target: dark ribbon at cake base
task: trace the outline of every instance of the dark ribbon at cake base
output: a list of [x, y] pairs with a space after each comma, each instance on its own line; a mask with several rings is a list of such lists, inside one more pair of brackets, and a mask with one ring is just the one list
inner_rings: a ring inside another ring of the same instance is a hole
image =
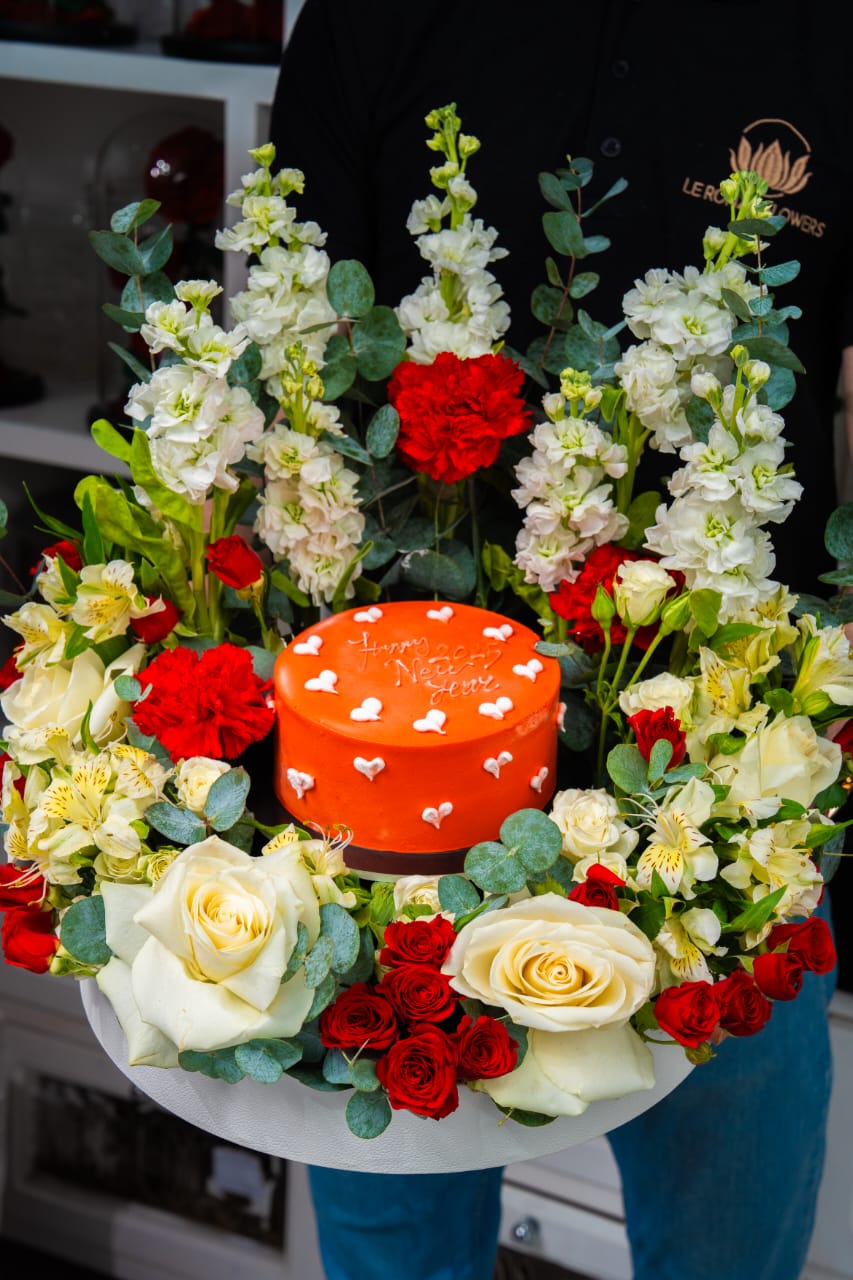
[[[374, 849], [349, 843], [342, 852], [348, 870], [375, 876], [434, 875], [454, 874], [462, 871], [468, 847], [436, 852], [421, 853]], [[311, 831], [308, 827], [279, 804], [279, 816], [276, 820], [291, 823], [302, 829]]]

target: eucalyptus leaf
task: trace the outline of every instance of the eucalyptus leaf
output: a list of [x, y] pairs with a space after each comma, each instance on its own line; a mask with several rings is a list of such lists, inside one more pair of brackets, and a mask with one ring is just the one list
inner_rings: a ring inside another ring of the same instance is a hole
[[400, 424], [399, 414], [392, 404], [387, 403], [378, 409], [368, 426], [365, 439], [368, 452], [374, 458], [384, 458], [391, 454], [395, 446], [397, 440]]
[[125, 234], [149, 221], [160, 208], [160, 202], [153, 199], [146, 199], [133, 202], [121, 208], [113, 213], [110, 220], [110, 226], [113, 233]]
[[138, 248], [126, 236], [107, 231], [89, 231], [88, 236], [89, 242], [97, 255], [111, 268], [129, 276], [146, 275], [146, 267], [144, 259]]
[[553, 173], [543, 172], [538, 175], [538, 183], [540, 191], [546, 201], [558, 210], [572, 211], [572, 204], [565, 187]]
[[318, 1016], [334, 999], [337, 989], [337, 984], [333, 974], [328, 974], [316, 987], [313, 1001], [306, 1017], [306, 1021], [310, 1021]]
[[565, 256], [579, 258], [585, 256], [584, 240], [578, 219], [574, 212], [566, 211], [558, 211], [542, 214], [542, 226], [549, 244], [559, 253]]
[[467, 877], [459, 875], [443, 875], [438, 882], [438, 897], [442, 910], [456, 916], [470, 911], [476, 908], [480, 902], [480, 896], [475, 887]]
[[378, 1090], [379, 1084], [375, 1062], [371, 1059], [362, 1057], [355, 1060], [351, 1067], [351, 1078], [353, 1086], [361, 1093], [373, 1093]]
[[332, 1048], [326, 1054], [322, 1064], [323, 1078], [332, 1084], [348, 1086], [352, 1086], [352, 1080], [350, 1063], [345, 1055], [340, 1049]]
[[350, 389], [355, 379], [357, 371], [356, 357], [346, 336], [339, 334], [333, 334], [326, 345], [323, 358], [322, 379], [324, 391], [323, 396], [325, 401], [335, 401]]
[[110, 342], [106, 345], [125, 364], [140, 383], [146, 383], [150, 380], [152, 375], [151, 370], [146, 368], [133, 353], [117, 343]]
[[334, 944], [332, 938], [320, 936], [315, 941], [305, 958], [304, 967], [306, 985], [315, 988], [321, 985], [327, 978], [330, 972], [334, 955]]
[[139, 245], [139, 251], [144, 264], [144, 271], [138, 274], [147, 275], [160, 270], [168, 260], [171, 255], [173, 246], [173, 235], [171, 222], [159, 231]]
[[355, 963], [359, 955], [360, 938], [358, 925], [349, 912], [337, 903], [323, 903], [320, 907], [321, 929], [320, 938], [331, 941], [333, 949], [330, 965], [332, 971], [338, 974], [345, 974]]
[[388, 377], [404, 357], [406, 348], [406, 337], [393, 310], [386, 306], [375, 306], [353, 327], [353, 343], [358, 371], [368, 382], [380, 381]]
[[555, 822], [539, 809], [528, 808], [517, 811], [506, 818], [499, 829], [500, 840], [507, 849], [516, 851], [527, 872], [536, 873], [546, 871], [561, 854], [562, 846], [562, 835]]
[[206, 818], [215, 831], [222, 832], [235, 825], [242, 816], [252, 780], [245, 769], [239, 767], [230, 769], [215, 779], [208, 792], [203, 811]]
[[327, 276], [326, 289], [328, 299], [331, 305], [340, 316], [359, 317], [364, 316], [373, 307], [375, 299], [375, 291], [370, 275], [364, 266], [356, 260], [345, 259], [336, 262], [332, 265]]
[[470, 849], [466, 855], [464, 863], [464, 869], [467, 876], [488, 893], [502, 894], [519, 892], [524, 889], [527, 877], [525, 867], [517, 856], [512, 855], [500, 842], [481, 842]]
[[448, 597], [452, 599], [462, 599], [470, 593], [471, 587], [470, 581], [454, 559], [447, 555], [428, 550], [426, 551], [408, 553], [403, 561], [402, 572], [405, 580], [414, 586], [442, 597]]
[[244, 1078], [245, 1074], [236, 1061], [234, 1046], [229, 1048], [208, 1052], [186, 1050], [179, 1053], [178, 1059], [180, 1067], [184, 1070], [197, 1072], [213, 1079], [220, 1079], [232, 1084], [237, 1083]]
[[101, 309], [107, 317], [123, 327], [128, 332], [138, 332], [144, 322], [144, 312], [132, 312], [124, 310], [110, 303], [103, 303]]
[[285, 1071], [301, 1059], [301, 1048], [293, 1041], [255, 1039], [235, 1047], [234, 1052], [235, 1063], [246, 1076], [261, 1083], [276, 1083]]
[[145, 821], [158, 832], [177, 844], [187, 846], [204, 840], [207, 835], [205, 824], [190, 810], [181, 809], [167, 801], [158, 801], [148, 807], [145, 812]]
[[825, 527], [824, 542], [827, 550], [834, 559], [843, 562], [853, 561], [853, 502], [840, 505], [830, 515]]
[[392, 1116], [391, 1106], [384, 1092], [380, 1090], [368, 1093], [358, 1091], [349, 1099], [346, 1109], [346, 1121], [351, 1132], [357, 1137], [371, 1139], [380, 1135], [389, 1126]]
[[625, 744], [619, 744], [611, 749], [607, 757], [607, 769], [609, 775], [617, 787], [626, 794], [633, 795], [641, 794], [647, 789], [648, 765], [637, 747]]
[[82, 964], [102, 966], [108, 962], [113, 954], [106, 941], [104, 900], [99, 894], [80, 899], [69, 906], [63, 914], [60, 929], [60, 939], [63, 946]]

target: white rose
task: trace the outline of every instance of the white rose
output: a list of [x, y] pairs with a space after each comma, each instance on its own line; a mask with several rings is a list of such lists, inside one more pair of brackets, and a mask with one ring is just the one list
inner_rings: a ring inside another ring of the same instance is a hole
[[581, 1114], [592, 1101], [622, 1097], [633, 1092], [652, 1088], [655, 1082], [654, 1063], [650, 1050], [629, 1024], [560, 1033], [532, 1030], [528, 1034], [528, 1048], [521, 1065], [508, 1075], [472, 1082], [470, 1088], [489, 1094], [498, 1106], [534, 1111], [553, 1116]]
[[[144, 1023], [160, 1032], [164, 1057], [173, 1049], [209, 1051], [259, 1038], [287, 1037], [298, 1033], [314, 998], [301, 970], [282, 982], [302, 921], [312, 943], [319, 934], [319, 905], [295, 843], [254, 859], [215, 835], [182, 851], [153, 887], [104, 883], [107, 941], [116, 955], [98, 975], [98, 984], [112, 1002], [128, 1038], [131, 1065], [139, 1052], [151, 1055], [150, 1041], [137, 1044], [132, 1036], [140, 1029], [126, 1010], [134, 1008]], [[133, 1006], [128, 1006], [127, 987], [132, 992]]]
[[564, 851], [574, 859], [593, 857], [597, 860], [610, 854], [615, 854], [624, 859], [632, 852], [638, 841], [637, 832], [628, 826], [621, 817], [616, 799], [603, 789], [568, 789], [555, 794], [549, 816], [561, 831]]
[[675, 579], [656, 561], [648, 560], [624, 561], [618, 568], [614, 577], [613, 589], [616, 608], [620, 617], [630, 628], [649, 626], [657, 619], [666, 596], [676, 585]]
[[636, 715], [640, 710], [657, 711], [669, 706], [683, 725], [689, 721], [688, 711], [693, 695], [692, 683], [666, 672], [648, 679], [641, 681], [624, 690], [619, 697], [620, 708], [626, 716]]
[[550, 892], [475, 918], [461, 930], [441, 970], [451, 978], [451, 986], [462, 994], [506, 1011], [516, 1023], [550, 1032], [574, 1031], [625, 1023], [646, 1002], [654, 982], [655, 956], [650, 941], [626, 916], [617, 911], [586, 906]]
[[718, 755], [708, 763], [720, 783], [730, 788], [725, 805], [743, 805], [749, 811], [761, 800], [791, 800], [809, 808], [817, 795], [837, 779], [843, 755], [838, 744], [818, 735], [807, 717], [802, 715], [789, 717], [779, 714], [774, 720], [757, 729], [747, 740], [738, 755]]
[[399, 877], [394, 884], [393, 892], [395, 913], [399, 917], [407, 904], [427, 906], [436, 914], [442, 910], [438, 894], [438, 886], [439, 876], [412, 875]]
[[226, 762], [205, 757], [191, 757], [179, 761], [175, 776], [178, 798], [188, 808], [199, 815], [203, 812], [211, 786], [221, 776], [229, 771], [230, 767]]

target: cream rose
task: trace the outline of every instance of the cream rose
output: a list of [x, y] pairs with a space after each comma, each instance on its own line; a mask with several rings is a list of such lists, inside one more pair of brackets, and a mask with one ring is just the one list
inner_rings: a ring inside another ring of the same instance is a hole
[[442, 969], [459, 993], [506, 1011], [516, 1023], [550, 1032], [573, 1031], [624, 1023], [646, 1002], [654, 982], [655, 956], [650, 941], [623, 913], [603, 908], [589, 907], [551, 893], [521, 901], [498, 912], [478, 916], [461, 930]]
[[568, 789], [555, 794], [549, 816], [559, 829], [563, 837], [563, 849], [573, 859], [592, 858], [601, 859], [614, 854], [623, 860], [632, 852], [638, 841], [637, 832], [628, 826], [621, 817], [616, 799], [603, 789]]
[[677, 585], [675, 580], [657, 561], [641, 559], [636, 561], [627, 561], [618, 566], [613, 582], [613, 592], [617, 611], [620, 617], [630, 628], [649, 626], [657, 619], [666, 596]]
[[86, 650], [74, 659], [49, 666], [34, 661], [0, 699], [0, 706], [8, 723], [6, 735], [13, 757], [22, 764], [30, 764], [53, 758], [66, 758], [74, 744], [80, 747], [79, 731], [90, 704], [89, 732], [98, 747], [122, 736], [125, 730], [123, 720], [131, 712], [131, 704], [119, 698], [115, 690], [114, 680], [121, 674], [131, 674], [138, 670], [145, 653], [144, 646], [137, 645], [128, 650], [106, 668], [94, 650]]
[[191, 757], [179, 761], [175, 773], [175, 779], [178, 797], [183, 804], [197, 814], [202, 814], [212, 785], [221, 776], [229, 771], [230, 765], [223, 761], [204, 757]]
[[619, 1098], [631, 1093], [652, 1088], [655, 1082], [653, 1057], [648, 1047], [629, 1024], [561, 1033], [533, 1030], [529, 1031], [527, 1052], [520, 1066], [507, 1076], [471, 1082], [471, 1088], [488, 1094], [498, 1106], [536, 1111], [549, 1116], [579, 1115], [594, 1101]]
[[[143, 1060], [153, 1065], [170, 1065], [176, 1052], [187, 1050], [211, 1051], [260, 1037], [286, 1037], [298, 1033], [315, 995], [305, 984], [302, 970], [282, 981], [302, 922], [312, 943], [320, 929], [319, 904], [295, 843], [254, 859], [215, 835], [182, 851], [153, 887], [104, 883], [102, 889], [106, 912], [106, 937], [115, 957], [98, 973], [98, 984], [111, 1001], [128, 1038], [130, 1065]], [[163, 1038], [152, 1051], [151, 1027]], [[141, 1019], [145, 1033], [142, 1037], [137, 1017]]]
[[654, 711], [669, 706], [684, 727], [688, 720], [688, 713], [693, 694], [693, 688], [690, 682], [672, 675], [666, 671], [649, 679], [641, 681], [626, 689], [619, 695], [619, 705], [625, 716], [631, 716], [644, 709]]
[[[747, 740], [738, 755], [719, 755], [710, 761], [709, 767], [720, 783], [730, 788], [724, 804], [742, 806], [748, 811], [755, 809], [757, 802], [788, 799], [809, 807], [819, 793], [834, 782], [840, 769], [842, 754], [838, 744], [818, 735], [807, 717], [802, 715], [790, 717], [779, 714], [775, 719], [759, 728]], [[760, 805], [761, 812], [766, 813], [766, 805]]]

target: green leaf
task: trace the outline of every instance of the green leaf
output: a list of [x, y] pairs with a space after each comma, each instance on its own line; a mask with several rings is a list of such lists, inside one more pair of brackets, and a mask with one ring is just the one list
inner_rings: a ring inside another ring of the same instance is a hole
[[375, 306], [353, 327], [353, 341], [358, 371], [368, 382], [383, 380], [389, 376], [404, 357], [406, 348], [406, 338], [393, 310], [386, 306]]
[[84, 535], [82, 553], [84, 561], [88, 564], [104, 564], [107, 558], [104, 541], [99, 523], [95, 518], [93, 506], [89, 495], [84, 493], [81, 508], [83, 531]]
[[177, 844], [187, 846], [204, 840], [207, 834], [205, 824], [191, 811], [179, 808], [167, 801], [159, 801], [149, 806], [145, 812], [145, 821], [158, 832]]
[[388, 1127], [392, 1117], [391, 1106], [384, 1092], [380, 1090], [371, 1093], [357, 1092], [349, 1099], [346, 1109], [346, 1119], [350, 1131], [359, 1138], [370, 1139], [377, 1137]]
[[442, 910], [453, 915], [459, 915], [475, 909], [480, 904], [480, 896], [475, 887], [466, 877], [459, 875], [445, 875], [438, 880], [438, 892], [439, 900]]
[[827, 550], [834, 559], [843, 562], [853, 560], [853, 503], [845, 503], [836, 508], [829, 517], [825, 526], [824, 542]]
[[242, 816], [250, 787], [250, 776], [244, 768], [240, 767], [230, 769], [216, 779], [210, 788], [204, 807], [204, 816], [216, 832], [222, 832], [236, 824]]
[[571, 306], [567, 302], [561, 289], [545, 285], [539, 285], [531, 293], [530, 308], [535, 318], [549, 327], [556, 324], [559, 318], [568, 322], [572, 320], [573, 312]]
[[322, 1064], [322, 1071], [324, 1079], [332, 1084], [348, 1086], [352, 1086], [351, 1066], [345, 1054], [339, 1049], [333, 1048], [327, 1052]]
[[804, 374], [806, 370], [798, 358], [789, 347], [770, 337], [765, 336], [746, 339], [742, 344], [747, 349], [750, 358], [764, 361], [772, 366], [775, 365]]
[[256, 343], [251, 342], [237, 359], [231, 363], [228, 375], [228, 382], [233, 385], [246, 385], [253, 382], [259, 377], [262, 366], [262, 352]]
[[482, 842], [472, 847], [465, 856], [464, 866], [465, 874], [486, 892], [499, 894], [520, 892], [526, 885], [526, 871], [519, 857], [510, 854], [503, 844], [495, 842]]
[[136, 676], [125, 675], [118, 676], [114, 682], [114, 689], [118, 697], [124, 701], [133, 702], [137, 702], [142, 696], [143, 691], [142, 686]]
[[638, 905], [631, 910], [629, 918], [645, 935], [650, 941], [654, 941], [664, 923], [666, 916], [666, 905], [663, 899], [654, 897], [646, 891], [641, 891], [638, 895]]
[[647, 790], [648, 768], [647, 763], [636, 746], [620, 744], [611, 749], [607, 757], [607, 768], [609, 775], [617, 787], [626, 794], [632, 795], [641, 794]]
[[611, 242], [608, 237], [601, 235], [592, 235], [584, 238], [583, 244], [584, 248], [584, 254], [587, 255], [604, 252], [610, 247]]
[[346, 336], [342, 334], [333, 334], [327, 343], [324, 352], [324, 362], [321, 374], [324, 389], [323, 398], [327, 401], [334, 401], [340, 398], [351, 386], [356, 376], [357, 368], [355, 355]]
[[151, 370], [145, 367], [134, 354], [117, 343], [109, 342], [107, 347], [122, 360], [139, 382], [146, 383], [150, 380], [152, 375]]
[[330, 971], [334, 955], [334, 944], [331, 937], [319, 936], [306, 956], [304, 965], [306, 986], [315, 988], [321, 985], [326, 979]]
[[584, 240], [578, 220], [573, 212], [559, 211], [542, 214], [542, 226], [549, 244], [559, 253], [571, 257], [581, 258], [585, 255]]
[[655, 491], [647, 490], [637, 495], [630, 504], [628, 510], [629, 528], [625, 537], [620, 543], [630, 549], [637, 549], [643, 546], [648, 528], [655, 523], [656, 511], [661, 501], [661, 495]]
[[516, 851], [525, 869], [530, 873], [545, 872], [561, 854], [562, 846], [561, 832], [555, 823], [541, 810], [529, 808], [517, 811], [505, 819], [500, 828], [500, 840], [509, 851]]
[[554, 259], [550, 256], [546, 258], [546, 276], [549, 284], [557, 288], [563, 289], [564, 285], [558, 266]]
[[360, 947], [360, 938], [358, 925], [346, 909], [336, 903], [325, 903], [320, 906], [321, 931], [320, 938], [330, 941], [333, 949], [330, 964], [332, 971], [341, 975], [347, 973], [358, 959]]
[[553, 173], [542, 172], [538, 176], [538, 182], [540, 191], [545, 200], [556, 209], [566, 211], [572, 211], [572, 204], [565, 187]]
[[314, 999], [305, 1019], [306, 1022], [313, 1020], [328, 1006], [334, 998], [337, 990], [337, 984], [333, 975], [329, 974], [316, 986]]
[[389, 402], [380, 407], [369, 424], [366, 433], [366, 444], [369, 454], [374, 458], [385, 458], [391, 454], [395, 446], [399, 432], [400, 422], [398, 411]]
[[648, 763], [647, 776], [650, 781], [654, 782], [662, 778], [665, 773], [673, 754], [673, 744], [665, 739], [657, 739], [653, 745]]
[[459, 600], [468, 595], [471, 590], [471, 581], [456, 561], [449, 556], [438, 552], [428, 550], [420, 552], [414, 552], [407, 556], [403, 568], [403, 575], [406, 581], [419, 588], [437, 595]]
[[100, 966], [105, 965], [113, 954], [106, 941], [105, 928], [105, 911], [103, 898], [98, 895], [80, 899], [67, 908], [63, 915], [60, 928], [60, 939], [63, 946], [81, 963]]
[[743, 297], [737, 292], [726, 288], [721, 289], [721, 298], [730, 311], [740, 320], [747, 323], [752, 319], [752, 313], [749, 305]]
[[205, 1052], [188, 1050], [179, 1053], [178, 1060], [181, 1068], [188, 1071], [195, 1071], [213, 1079], [220, 1079], [232, 1084], [237, 1083], [244, 1078], [244, 1072], [237, 1063], [234, 1046], [210, 1052]]
[[685, 416], [693, 434], [700, 442], [707, 443], [710, 429], [715, 420], [715, 414], [710, 404], [704, 399], [694, 395], [687, 402], [685, 409]]
[[270, 577], [270, 582], [276, 587], [289, 599], [302, 608], [308, 608], [311, 603], [310, 598], [280, 570], [271, 570]]
[[569, 290], [569, 295], [576, 300], [583, 298], [593, 291], [598, 285], [600, 281], [600, 275], [594, 272], [583, 272], [575, 275], [572, 280]]
[[346, 434], [340, 435], [323, 431], [321, 438], [337, 452], [343, 456], [354, 460], [363, 465], [369, 465], [371, 460], [367, 451], [357, 440]]
[[131, 443], [130, 465], [134, 481], [143, 489], [158, 510], [180, 524], [192, 528], [197, 524], [199, 508], [190, 503], [179, 494], [166, 486], [158, 477], [152, 466], [148, 438], [144, 430], [138, 429], [134, 431]]
[[301, 966], [307, 953], [310, 942], [310, 937], [304, 923], [300, 920], [297, 924], [297, 938], [282, 979], [283, 984], [293, 976]]
[[170, 303], [176, 297], [173, 282], [163, 271], [155, 271], [143, 277], [131, 277], [125, 284], [121, 297], [121, 308], [132, 313], [146, 310], [154, 302]]
[[369, 980], [374, 971], [375, 951], [375, 944], [373, 934], [367, 926], [359, 930], [359, 953], [351, 968], [342, 975], [342, 982], [348, 986], [356, 982], [364, 982]]
[[563, 728], [559, 730], [559, 740], [569, 750], [576, 753], [588, 750], [594, 743], [599, 722], [597, 712], [583, 701], [566, 689], [565, 696], [566, 709], [563, 721]]
[[375, 290], [369, 273], [360, 262], [350, 259], [334, 262], [329, 271], [326, 288], [328, 300], [334, 309], [340, 316], [361, 317], [367, 314], [375, 303]]
[[375, 1063], [372, 1059], [364, 1058], [358, 1058], [351, 1066], [351, 1079], [354, 1086], [360, 1093], [374, 1093], [380, 1088]]
[[769, 238], [786, 225], [785, 219], [777, 216], [773, 216], [766, 219], [751, 219], [743, 218], [729, 223], [726, 229], [740, 238], [748, 238], [752, 236], [758, 236], [762, 238]]
[[144, 312], [127, 311], [110, 303], [103, 303], [101, 309], [107, 317], [123, 327], [128, 332], [138, 332], [144, 322]]
[[758, 932], [773, 914], [776, 906], [788, 888], [784, 885], [756, 902], [751, 904], [733, 919], [724, 925], [724, 932]]
[[797, 277], [800, 271], [800, 263], [796, 260], [790, 260], [779, 264], [763, 267], [758, 272], [758, 277], [768, 288], [774, 288], [788, 283]]
[[348, 606], [347, 591], [353, 574], [358, 563], [369, 555], [372, 549], [372, 543], [368, 541], [360, 546], [348, 564], [335, 589], [332, 601], [332, 612], [339, 612]]
[[126, 236], [107, 231], [90, 231], [88, 235], [89, 241], [96, 254], [110, 267], [128, 276], [146, 275], [145, 262], [139, 250]]
[[722, 598], [719, 592], [709, 589], [699, 589], [690, 592], [689, 601], [691, 614], [703, 636], [712, 636], [717, 628]]
[[90, 429], [92, 437], [97, 445], [111, 456], [129, 464], [131, 453], [130, 442], [107, 420], [102, 418], [95, 420]]
[[140, 201], [132, 202], [113, 213], [110, 220], [111, 230], [115, 233], [124, 234], [142, 225], [154, 215], [160, 207], [160, 202], [152, 199], [147, 199]]
[[496, 1104], [499, 1110], [511, 1120], [525, 1127], [532, 1128], [543, 1127], [555, 1121], [556, 1117], [522, 1109], [517, 1107], [506, 1107]]
[[172, 224], [167, 224], [164, 228], [143, 242], [138, 248], [144, 264], [144, 271], [138, 274], [148, 275], [160, 270], [168, 260], [171, 254], [173, 246]]
[[234, 1048], [235, 1063], [246, 1076], [261, 1083], [275, 1083], [289, 1067], [300, 1061], [302, 1054], [301, 1046], [292, 1041], [255, 1039]]

